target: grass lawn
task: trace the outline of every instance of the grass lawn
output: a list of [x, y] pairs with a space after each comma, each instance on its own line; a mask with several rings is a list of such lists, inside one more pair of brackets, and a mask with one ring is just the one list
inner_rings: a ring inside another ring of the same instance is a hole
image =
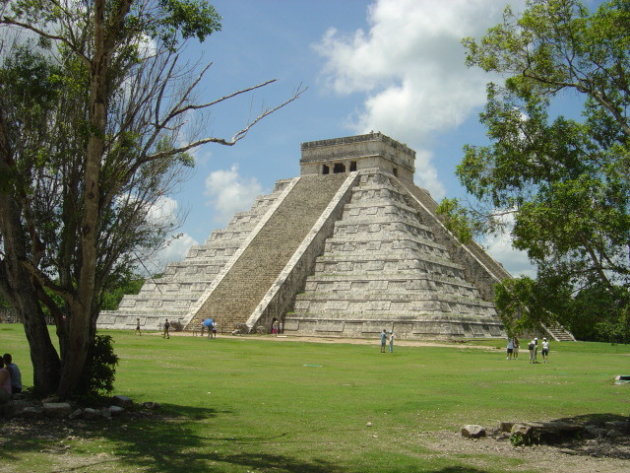
[[[93, 423], [80, 435], [72, 435], [72, 425], [59, 426], [60, 431], [37, 439], [21, 436], [0, 439], [0, 472], [65, 471], [167, 472], [390, 473], [398, 472], [487, 473], [510, 471], [533, 472], [542, 470], [517, 467], [514, 459], [498, 455], [443, 455], [423, 443], [422, 434], [458, 431], [461, 425], [471, 423], [492, 426], [500, 421], [528, 421], [603, 415], [627, 417], [630, 412], [630, 385], [616, 386], [611, 383], [616, 374], [630, 374], [630, 346], [590, 343], [554, 343], [548, 364], [528, 364], [526, 349], [517, 361], [506, 361], [502, 341], [479, 342], [490, 349], [397, 346], [394, 353], [380, 354], [376, 339], [372, 345], [284, 342], [239, 338], [172, 337], [169, 341], [155, 335], [111, 331], [120, 360], [117, 372], [116, 393], [131, 396], [136, 402], [155, 401], [162, 404], [161, 417], [142, 420], [118, 419]], [[12, 352], [27, 385], [32, 376], [26, 341], [20, 325], [0, 325], [0, 352]]]

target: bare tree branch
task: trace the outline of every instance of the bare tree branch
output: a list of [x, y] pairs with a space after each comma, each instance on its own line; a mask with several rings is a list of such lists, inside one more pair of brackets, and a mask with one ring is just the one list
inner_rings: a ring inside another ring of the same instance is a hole
[[[175, 148], [148, 156], [143, 162], [147, 162], [185, 152], [193, 148], [209, 143], [214, 143], [228, 146], [232, 146], [244, 138], [251, 129], [264, 118], [286, 106], [299, 98], [307, 89], [300, 87], [292, 97], [273, 108], [267, 109], [262, 112], [245, 127], [233, 135], [231, 139], [212, 137], [195, 141], [185, 146]], [[231, 95], [234, 96], [259, 87], [263, 85], [259, 85], [236, 93]], [[264, 85], [274, 82], [274, 80], [265, 82]], [[204, 106], [210, 106], [209, 103]]]
[[88, 65], [90, 62], [89, 58], [83, 54], [83, 52], [77, 49], [75, 45], [71, 43], [68, 39], [62, 36], [52, 34], [45, 31], [30, 24], [21, 22], [12, 18], [4, 15], [0, 20], [0, 24], [5, 24], [17, 26], [31, 31], [44, 38], [45, 38], [61, 42], [66, 45], [79, 57]]

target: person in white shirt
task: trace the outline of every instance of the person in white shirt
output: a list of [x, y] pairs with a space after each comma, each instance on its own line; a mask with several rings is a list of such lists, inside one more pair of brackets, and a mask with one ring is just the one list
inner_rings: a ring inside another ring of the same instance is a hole
[[514, 351], [514, 339], [510, 337], [509, 339], [508, 337], [507, 350], [507, 355], [506, 359], [508, 359], [508, 360], [512, 359]]
[[547, 339], [543, 338], [541, 355], [542, 354], [543, 361], [545, 364], [548, 360], [549, 350], [549, 343]]

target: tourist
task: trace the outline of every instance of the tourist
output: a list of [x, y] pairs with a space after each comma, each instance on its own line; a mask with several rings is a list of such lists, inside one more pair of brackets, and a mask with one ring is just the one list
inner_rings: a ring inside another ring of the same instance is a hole
[[10, 375], [11, 379], [11, 383], [12, 393], [22, 393], [21, 373], [18, 366], [13, 362], [11, 354], [5, 353], [2, 358]]
[[385, 329], [384, 328], [380, 334], [381, 352], [381, 353], [385, 353], [386, 351], [387, 337], [387, 333]]
[[518, 359], [520, 344], [520, 343], [517, 337], [515, 337], [517, 336], [513, 337], [514, 348], [513, 355], [513, 359]]
[[0, 358], [0, 404], [7, 402], [11, 399], [12, 390], [11, 383], [11, 378], [10, 373], [8, 369], [4, 367], [4, 362], [3, 358]]
[[140, 323], [140, 319], [138, 318], [137, 317], [137, 322], [135, 332], [136, 335], [141, 335]]
[[529, 342], [528, 346], [529, 354], [529, 363], [536, 363], [537, 349], [537, 339], [534, 339]]
[[217, 335], [217, 326], [216, 321], [213, 320], [211, 328], [212, 336], [212, 338], [216, 339]]
[[390, 333], [389, 338], [389, 349], [390, 353], [393, 353], [394, 345], [395, 333], [394, 335], [393, 329]]
[[507, 354], [506, 358], [507, 360], [511, 360], [513, 356], [514, 350], [514, 339], [510, 337], [509, 339], [508, 337], [507, 348]]
[[208, 339], [212, 339], [212, 327], [215, 321], [211, 318], [207, 318], [203, 320], [202, 325], [202, 337], [203, 335], [203, 326], [208, 332]]
[[548, 360], [549, 348], [549, 343], [547, 339], [545, 338], [543, 338], [541, 355], [542, 354], [543, 361], [545, 364]]
[[169, 331], [170, 327], [170, 324], [168, 319], [166, 319], [164, 323], [164, 327], [163, 338], [169, 339], [170, 337]]

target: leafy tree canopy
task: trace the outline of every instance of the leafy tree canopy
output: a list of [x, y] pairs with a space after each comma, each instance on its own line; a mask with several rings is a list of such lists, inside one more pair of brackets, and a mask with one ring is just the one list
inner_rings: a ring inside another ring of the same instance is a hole
[[[538, 269], [537, 281], [522, 281], [518, 287], [509, 282], [498, 296], [499, 308], [508, 311], [520, 306], [520, 317], [527, 313], [533, 319], [560, 319], [571, 327], [579, 325], [575, 308], [588, 300], [605, 304], [600, 310], [606, 320], [627, 321], [630, 274], [630, 116], [630, 1], [612, 0], [604, 3], [593, 13], [577, 0], [531, 0], [523, 13], [517, 16], [507, 7], [502, 23], [492, 28], [479, 40], [468, 38], [463, 41], [468, 51], [466, 63], [506, 77], [502, 85], [491, 83], [487, 87], [488, 102], [480, 117], [491, 143], [487, 146], [467, 146], [457, 174], [464, 187], [485, 207], [485, 211], [464, 208], [452, 201], [443, 203], [442, 212], [452, 228], [465, 238], [466, 232], [497, 227], [495, 216], [510, 214], [514, 217], [513, 237], [514, 247], [525, 250]], [[583, 99], [582, 120], [553, 115], [550, 111], [553, 100], [563, 94]], [[509, 303], [508, 296], [521, 299]]]
[[[234, 146], [257, 122], [300, 96], [300, 89], [284, 103], [266, 109], [230, 138], [190, 136], [189, 119], [210, 107], [274, 82], [269, 80], [202, 104], [194, 101], [194, 91], [210, 66], [199, 69], [180, 62], [179, 54], [187, 39], [201, 40], [221, 28], [219, 16], [207, 0], [0, 0], [0, 209], [0, 292], [21, 315], [32, 354], [35, 390], [44, 394], [56, 392], [62, 399], [86, 389], [111, 389], [115, 359], [106, 339], [96, 337], [96, 323], [100, 309], [111, 302], [111, 289], [125, 285], [142, 255], [155, 249], [173, 228], [173, 222], [151, 220], [151, 211], [194, 163], [187, 151], [208, 142]], [[53, 345], [45, 322], [48, 314], [55, 320], [59, 351]], [[25, 31], [26, 40], [12, 41], [12, 32]], [[98, 372], [103, 373], [104, 383], [94, 378]]]

